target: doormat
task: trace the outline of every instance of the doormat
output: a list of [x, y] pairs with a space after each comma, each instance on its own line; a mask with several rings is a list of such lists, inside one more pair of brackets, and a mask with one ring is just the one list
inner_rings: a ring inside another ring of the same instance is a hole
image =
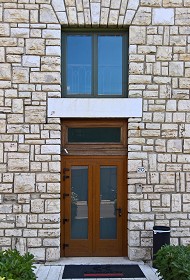
[[87, 278], [143, 278], [147, 279], [146, 278], [144, 274], [138, 265], [66, 265], [63, 274], [62, 279], [68, 279]]

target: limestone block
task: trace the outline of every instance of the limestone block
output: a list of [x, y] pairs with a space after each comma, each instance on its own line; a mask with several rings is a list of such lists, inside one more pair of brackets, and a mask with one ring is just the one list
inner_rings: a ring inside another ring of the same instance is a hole
[[176, 8], [176, 25], [185, 25], [189, 26], [190, 22], [190, 16], [189, 9], [187, 8]]
[[13, 67], [13, 83], [28, 83], [29, 81], [29, 69], [20, 67]]
[[130, 75], [129, 78], [129, 83], [134, 84], [150, 84], [151, 82], [151, 75]]
[[172, 76], [184, 76], [184, 63], [182, 62], [169, 62], [169, 75]]
[[129, 231], [128, 239], [129, 241], [129, 246], [140, 246], [140, 232], [138, 231]]
[[128, 2], [127, 9], [137, 10], [139, 5], [139, 0], [129, 0]]
[[45, 202], [45, 213], [60, 213], [60, 203], [59, 199], [47, 199]]
[[3, 204], [5, 205], [0, 205], [0, 213], [5, 214], [13, 213], [12, 212], [12, 205], [10, 204]]
[[5, 62], [5, 48], [4, 47], [0, 47], [0, 62]]
[[41, 148], [41, 154], [60, 154], [60, 145], [42, 145]]
[[63, 25], [68, 25], [68, 20], [66, 12], [57, 12], [57, 16], [60, 24]]
[[140, 45], [145, 44], [146, 40], [146, 28], [142, 26], [130, 26], [129, 35], [129, 44], [138, 44]]
[[[35, 174], [29, 173], [16, 173], [15, 175], [14, 188], [14, 192], [17, 193], [27, 193], [34, 192], [35, 190]], [[30, 198], [29, 197], [28, 194], [26, 199]], [[21, 197], [20, 198], [21, 200]]]
[[53, 29], [49, 30], [51, 29], [45, 29], [47, 30], [43, 30], [42, 33], [42, 38], [47, 39], [60, 39], [61, 37], [61, 30]]
[[27, 218], [26, 214], [19, 214], [17, 215], [16, 216], [16, 226], [17, 228], [22, 227], [26, 227], [26, 216]]
[[167, 152], [171, 152], [174, 153], [178, 152], [182, 152], [182, 140], [178, 139], [170, 139], [172, 140], [168, 140], [167, 143]]
[[20, 38], [29, 38], [29, 28], [11, 28], [11, 37]]
[[160, 183], [163, 184], [174, 184], [175, 182], [175, 173], [171, 172], [162, 172], [160, 175]]
[[172, 8], [153, 8], [152, 20], [152, 24], [155, 25], [174, 25], [174, 9]]
[[20, 125], [16, 124], [10, 124], [12, 125], [7, 125], [7, 132], [10, 133], [29, 133], [29, 125], [25, 125], [21, 124], [23, 125], [19, 124]]
[[20, 172], [25, 171], [29, 171], [29, 154], [27, 153], [9, 153], [8, 156], [8, 167], [9, 171], [16, 171]]
[[60, 221], [60, 214], [39, 214], [39, 218], [38, 218], [40, 223], [59, 223]]
[[4, 18], [6, 22], [17, 23], [29, 23], [29, 10], [25, 9], [5, 9], [4, 12]]
[[101, 13], [100, 24], [103, 25], [107, 25], [108, 21], [109, 12], [109, 8], [101, 8]]
[[160, 61], [160, 60], [163, 61], [168, 61], [169, 59], [169, 62], [172, 58], [172, 47], [164, 46], [158, 46], [157, 50], [156, 59]]
[[181, 194], [172, 194], [172, 206], [171, 204], [172, 208], [172, 212], [181, 212], [182, 210], [182, 204], [181, 202], [182, 198]]
[[0, 240], [0, 246], [11, 246], [11, 238], [5, 237], [1, 237]]
[[39, 247], [41, 248], [28, 248], [28, 252], [34, 255], [34, 258], [37, 260], [45, 260], [45, 248]]
[[47, 72], [31, 72], [30, 77], [30, 79], [31, 83], [35, 83], [39, 84], [44, 83], [42, 84], [46, 83], [50, 84], [55, 83], [59, 84], [60, 82], [60, 72], [51, 72], [53, 73]]
[[48, 23], [58, 23], [58, 20], [52, 8], [52, 6], [48, 5], [44, 5], [46, 4], [42, 5], [41, 4], [40, 15], [40, 22], [43, 23], [47, 24]]
[[180, 35], [171, 35], [170, 38], [170, 45], [179, 46], [186, 46], [186, 36]]
[[109, 16], [108, 19], [108, 25], [111, 26], [117, 25], [118, 18], [119, 14], [119, 11], [117, 10], [110, 10]]
[[8, 37], [10, 34], [10, 29], [9, 24], [5, 23], [0, 23], [0, 37]]
[[52, 6], [53, 6], [55, 11], [62, 11], [60, 12], [65, 11], [65, 7], [64, 0], [52, 0]]
[[186, 153], [190, 153], [190, 139], [184, 139], [184, 152]]
[[51, 56], [61, 56], [61, 50], [60, 46], [47, 46], [46, 49], [46, 55]]
[[23, 100], [21, 99], [13, 99], [12, 102], [12, 112], [15, 113], [23, 113]]
[[26, 39], [26, 54], [39, 55], [44, 55], [45, 53], [45, 40], [43, 39], [39, 39], [39, 38], [37, 39]]
[[42, 239], [40, 238], [27, 238], [27, 247], [42, 247]]
[[53, 228], [54, 229], [48, 228], [50, 229], [41, 229], [37, 232], [39, 232], [38, 236], [41, 237], [60, 237], [60, 230]]
[[44, 238], [43, 241], [43, 246], [50, 247], [59, 247], [60, 243], [60, 239], [58, 238]]
[[47, 248], [46, 253], [46, 259], [49, 261], [55, 261], [60, 259], [60, 249], [58, 248]]
[[133, 10], [127, 10], [125, 14], [124, 23], [124, 25], [128, 25], [127, 26], [132, 24], [132, 21], [135, 15], [135, 12], [137, 11]]
[[37, 182], [51, 182], [51, 183], [55, 182], [59, 182], [60, 180], [60, 174], [58, 173], [38, 173], [37, 172], [36, 177]]
[[[99, 25], [100, 19], [100, 3], [92, 3], [90, 4], [91, 10], [92, 24], [97, 25]], [[119, 2], [118, 0], [117, 2]]]
[[151, 8], [147, 7], [141, 7], [138, 9], [133, 21], [133, 24], [140, 25], [150, 25], [151, 21]]
[[5, 63], [0, 63], [0, 80], [7, 81], [11, 80], [11, 64]]
[[135, 62], [129, 64], [129, 74], [135, 74], [133, 75], [143, 74], [144, 70], [144, 64], [142, 63], [133, 63]]
[[42, 199], [33, 199], [35, 200], [31, 200], [31, 213], [43, 213], [44, 211], [44, 200]]
[[182, 2], [184, 1], [180, 0], [163, 0], [163, 6], [166, 7], [173, 7], [182, 6]]
[[178, 110], [180, 111], [189, 112], [190, 110], [190, 100], [179, 100], [178, 105]]
[[183, 89], [185, 89], [190, 88], [190, 78], [180, 78], [179, 81], [179, 87]]
[[45, 123], [46, 119], [46, 107], [44, 106], [25, 106], [25, 121], [29, 123]]
[[23, 66], [28, 67], [40, 67], [40, 56], [30, 55], [23, 55], [22, 60], [22, 62]]
[[56, 72], [60, 71], [60, 58], [58, 57], [53, 57], [45, 56], [47, 57], [42, 57], [41, 60], [41, 70], [44, 71], [48, 71], [52, 72], [53, 71], [58, 71]]
[[140, 210], [139, 206], [139, 202], [135, 200], [133, 202], [132, 200], [128, 202], [128, 208], [129, 206], [128, 211], [133, 213], [138, 212], [139, 212], [139, 208]]

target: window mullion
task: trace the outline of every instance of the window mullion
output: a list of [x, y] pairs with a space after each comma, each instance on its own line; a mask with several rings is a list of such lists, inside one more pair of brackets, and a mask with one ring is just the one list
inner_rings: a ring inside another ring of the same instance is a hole
[[98, 86], [98, 35], [96, 34], [95, 33], [92, 37], [93, 43], [92, 41], [93, 45], [93, 48], [92, 53], [93, 57], [92, 62], [93, 60], [92, 69], [92, 74], [93, 72], [92, 76], [93, 82], [92, 80], [93, 87], [92, 96], [94, 97], [96, 96], [97, 98]]

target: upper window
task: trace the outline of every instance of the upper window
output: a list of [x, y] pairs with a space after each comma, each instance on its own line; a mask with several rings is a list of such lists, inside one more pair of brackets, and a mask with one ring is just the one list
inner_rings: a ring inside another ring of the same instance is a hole
[[62, 74], [63, 96], [70, 97], [122, 97], [127, 95], [127, 75], [126, 71], [128, 62], [127, 61], [127, 37], [126, 33], [102, 33], [63, 33], [62, 47], [63, 53]]

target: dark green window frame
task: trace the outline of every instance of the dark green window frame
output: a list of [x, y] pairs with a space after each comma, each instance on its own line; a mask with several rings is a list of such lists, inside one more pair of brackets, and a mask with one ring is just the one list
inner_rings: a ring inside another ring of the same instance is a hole
[[[62, 88], [62, 97], [67, 98], [79, 97], [86, 98], [120, 98], [128, 96], [128, 44], [128, 30], [123, 31], [88, 31], [90, 32], [76, 30], [68, 31], [64, 30], [62, 33], [62, 62], [61, 66]], [[67, 35], [83, 35], [92, 36], [92, 83], [91, 94], [67, 94], [67, 59], [66, 61], [67, 53]], [[122, 36], [122, 95], [104, 94], [98, 95], [98, 53], [97, 49], [98, 41], [98, 35], [105, 35], [114, 36], [118, 35]]]

